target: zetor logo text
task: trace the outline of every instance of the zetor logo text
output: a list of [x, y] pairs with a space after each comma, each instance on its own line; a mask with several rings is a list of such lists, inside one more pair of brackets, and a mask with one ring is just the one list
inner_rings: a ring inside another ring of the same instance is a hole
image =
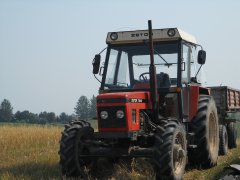
[[148, 33], [133, 33], [132, 32], [131, 37], [148, 37]]
[[[131, 33], [131, 37], [148, 37], [149, 35], [149, 33], [147, 32], [145, 33]], [[152, 34], [153, 36], [153, 33]]]

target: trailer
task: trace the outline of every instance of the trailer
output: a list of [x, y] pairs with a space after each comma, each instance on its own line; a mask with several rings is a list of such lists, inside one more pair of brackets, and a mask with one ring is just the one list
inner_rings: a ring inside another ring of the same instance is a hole
[[209, 87], [211, 94], [215, 101], [217, 109], [220, 127], [219, 125], [219, 136], [220, 140], [219, 147], [219, 154], [222, 155], [228, 154], [227, 153], [228, 148], [236, 148], [237, 146], [237, 138], [236, 121], [240, 121], [240, 90], [235, 89], [227, 86], [217, 86], [213, 87]]

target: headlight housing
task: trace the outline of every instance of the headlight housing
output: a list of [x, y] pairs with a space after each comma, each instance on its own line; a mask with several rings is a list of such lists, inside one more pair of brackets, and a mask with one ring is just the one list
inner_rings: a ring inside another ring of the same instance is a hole
[[175, 29], [169, 29], [167, 32], [168, 36], [171, 37], [175, 36], [176, 32], [175, 33]]
[[124, 118], [124, 112], [122, 110], [118, 110], [116, 113], [117, 118], [121, 119]]
[[118, 34], [115, 32], [111, 33], [110, 36], [111, 40], [117, 40], [118, 38]]
[[108, 112], [106, 111], [102, 111], [100, 114], [101, 119], [107, 119], [108, 117]]

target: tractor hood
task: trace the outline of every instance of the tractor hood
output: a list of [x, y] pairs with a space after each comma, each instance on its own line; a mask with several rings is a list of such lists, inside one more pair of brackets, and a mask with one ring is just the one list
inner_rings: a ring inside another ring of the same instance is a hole
[[110, 103], [150, 103], [149, 100], [150, 95], [149, 92], [118, 92], [116, 93], [111, 93], [101, 94], [97, 96], [97, 103], [100, 104], [105, 103], [103, 104]]
[[[97, 104], [98, 124], [98, 128], [99, 132], [125, 132], [136, 131], [140, 129], [140, 111], [143, 110], [147, 109], [151, 109], [151, 104], [149, 99], [150, 95], [149, 92], [118, 92], [116, 93], [111, 93], [101, 94], [97, 96]], [[123, 117], [117, 117], [118, 112], [122, 113]]]

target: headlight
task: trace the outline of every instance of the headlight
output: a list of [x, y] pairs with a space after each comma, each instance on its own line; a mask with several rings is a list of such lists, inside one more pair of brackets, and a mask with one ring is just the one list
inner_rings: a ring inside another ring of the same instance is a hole
[[115, 32], [111, 33], [110, 36], [111, 40], [117, 40], [118, 38], [118, 34]]
[[167, 33], [169, 37], [171, 37], [175, 36], [175, 32], [176, 34], [175, 29], [169, 29]]
[[101, 119], [107, 119], [108, 117], [108, 112], [106, 111], [102, 111], [100, 114]]
[[122, 110], [118, 110], [116, 113], [117, 118], [122, 119], [124, 116], [124, 112]]

